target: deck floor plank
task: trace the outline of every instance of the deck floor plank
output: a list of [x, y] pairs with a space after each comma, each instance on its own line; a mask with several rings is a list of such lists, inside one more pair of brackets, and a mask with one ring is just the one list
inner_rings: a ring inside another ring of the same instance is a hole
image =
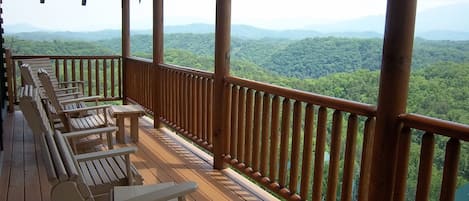
[[38, 136], [35, 136], [35, 144], [36, 156], [38, 171], [39, 172], [40, 188], [42, 201], [49, 201], [50, 199], [50, 191], [52, 186], [50, 185], [45, 167], [45, 165], [42, 159], [43, 155], [40, 143], [39, 138]]
[[8, 188], [8, 197], [7, 201], [24, 201], [24, 187], [25, 183], [24, 176], [24, 154], [23, 150], [24, 132], [24, 127], [22, 119], [24, 117], [21, 115], [15, 115], [14, 118], [15, 126], [12, 140], [13, 140], [11, 169], [10, 176], [10, 182]]
[[[199, 185], [198, 190], [188, 196], [188, 200], [260, 200], [255, 194], [241, 186], [222, 172], [213, 169], [211, 163], [200, 157], [177, 141], [167, 132], [155, 129], [150, 121], [140, 119], [139, 124], [139, 135], [140, 139], [138, 143], [119, 144], [115, 147], [132, 145], [138, 147], [137, 153], [131, 155], [131, 159], [144, 179], [144, 184], [151, 184], [165, 182], [176, 182], [195, 181]], [[22, 112], [17, 112], [8, 115], [4, 122], [5, 136], [5, 148], [0, 179], [0, 201], [18, 201], [35, 200], [50, 201], [50, 186], [42, 159], [41, 147], [25, 121]], [[126, 142], [131, 142], [129, 134], [130, 130], [129, 121], [125, 121]], [[103, 149], [103, 146], [97, 146], [96, 150]]]
[[14, 114], [7, 114], [7, 119], [6, 117], [3, 123], [4, 132], [4, 151], [0, 154], [3, 154], [2, 169], [1, 168], [0, 183], [0, 201], [6, 201], [8, 197], [8, 193], [10, 178], [11, 167], [12, 159], [11, 160], [12, 153], [13, 141], [12, 139], [15, 127], [14, 116]]
[[24, 187], [25, 195], [25, 201], [41, 201], [42, 197], [41, 195], [40, 182], [39, 171], [37, 162], [36, 157], [35, 143], [34, 136], [26, 121], [23, 119], [24, 130], [23, 135], [24, 143], [23, 148], [24, 146], [24, 167], [25, 189]]

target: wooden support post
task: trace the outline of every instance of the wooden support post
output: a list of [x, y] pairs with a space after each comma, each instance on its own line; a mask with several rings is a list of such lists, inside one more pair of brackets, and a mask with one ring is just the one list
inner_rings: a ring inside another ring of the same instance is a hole
[[384, 40], [379, 93], [376, 124], [375, 130], [372, 161], [369, 200], [376, 200], [389, 201], [393, 200], [395, 175], [399, 132], [400, 123], [396, 120], [399, 114], [405, 113], [406, 109], [408, 92], [415, 24], [416, 6], [416, 0], [389, 0], [387, 6], [386, 26]]
[[16, 98], [14, 94], [14, 90], [15, 90], [13, 82], [15, 82], [16, 77], [15, 76], [13, 72], [15, 67], [12, 58], [11, 50], [9, 49], [5, 49], [5, 56], [7, 76], [7, 82], [8, 104], [8, 110], [6, 110], [10, 113], [13, 113], [14, 111], [14, 106], [15, 100]]
[[127, 104], [127, 98], [128, 82], [126, 79], [126, 75], [128, 70], [126, 65], [127, 59], [130, 55], [130, 5], [129, 0], [122, 0], [122, 53], [122, 60], [123, 74], [122, 73], [123, 80], [123, 100], [124, 104]]
[[164, 47], [163, 49], [164, 43], [163, 38], [164, 34], [163, 7], [163, 0], [153, 0], [153, 67], [156, 68], [153, 72], [155, 73], [154, 76], [155, 91], [154, 95], [157, 97], [153, 99], [154, 101], [154, 128], [161, 128], [162, 124], [160, 120], [162, 103], [162, 97], [163, 95], [162, 90], [161, 77], [161, 73], [159, 65], [164, 62]]
[[216, 21], [215, 44], [215, 78], [214, 85], [213, 108], [214, 113], [213, 116], [213, 135], [214, 169], [220, 169], [227, 168], [223, 161], [223, 151], [225, 146], [226, 130], [223, 130], [224, 126], [222, 125], [228, 117], [223, 112], [226, 105], [223, 98], [224, 84], [224, 77], [229, 76], [230, 64], [230, 53], [231, 9], [231, 0], [216, 0]]

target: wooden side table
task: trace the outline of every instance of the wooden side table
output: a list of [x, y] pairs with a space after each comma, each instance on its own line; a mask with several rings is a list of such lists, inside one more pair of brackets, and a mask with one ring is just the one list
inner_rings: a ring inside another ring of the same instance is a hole
[[138, 118], [144, 115], [144, 111], [142, 107], [138, 105], [112, 105], [110, 111], [112, 116], [116, 118], [117, 122], [118, 130], [116, 134], [116, 137], [117, 143], [125, 143], [125, 134], [124, 121], [126, 117], [130, 118], [130, 136], [133, 142], [138, 142]]

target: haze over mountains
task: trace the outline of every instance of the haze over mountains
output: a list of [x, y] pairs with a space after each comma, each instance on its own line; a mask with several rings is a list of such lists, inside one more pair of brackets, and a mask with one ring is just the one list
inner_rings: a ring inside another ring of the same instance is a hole
[[[340, 23], [310, 25], [302, 29], [284, 30], [274, 30], [259, 28], [247, 25], [232, 25], [232, 35], [237, 37], [254, 39], [267, 38], [300, 39], [310, 37], [324, 37], [328, 36], [343, 37], [366, 38], [382, 38], [384, 29], [385, 16], [368, 16], [362, 18], [339, 22]], [[430, 40], [469, 40], [469, 3], [458, 4], [434, 8], [418, 12], [416, 22], [416, 37], [419, 37]], [[6, 20], [5, 28], [5, 32], [10, 35], [14, 35], [21, 39], [40, 40], [55, 40], [60, 39], [69, 40], [73, 39], [78, 40], [99, 40], [120, 37], [120, 30], [106, 30], [91, 32], [74, 32], [51, 30], [46, 30], [27, 24], [19, 24], [9, 25]], [[214, 33], [214, 24], [189, 24], [187, 25], [170, 25], [165, 27], [165, 33]], [[147, 30], [133, 30], [131, 34], [150, 34], [153, 32], [149, 29]]]

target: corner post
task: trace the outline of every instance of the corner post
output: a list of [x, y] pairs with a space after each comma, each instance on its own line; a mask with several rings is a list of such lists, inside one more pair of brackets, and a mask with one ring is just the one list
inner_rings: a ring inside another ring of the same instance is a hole
[[226, 105], [223, 98], [224, 84], [224, 78], [230, 75], [230, 56], [231, 24], [231, 0], [216, 0], [216, 14], [215, 47], [215, 79], [214, 83], [213, 106], [213, 140], [214, 163], [213, 165], [215, 169], [221, 169], [226, 168], [223, 157], [224, 144], [227, 131], [223, 130], [223, 119], [225, 118], [223, 112]]
[[128, 85], [127, 87], [128, 82], [126, 79], [127, 71], [130, 69], [127, 69], [127, 59], [130, 55], [130, 5], [129, 0], [122, 0], [122, 34], [121, 38], [122, 42], [122, 62], [123, 72], [122, 76], [123, 82], [123, 103], [127, 105], [127, 95]]
[[13, 82], [17, 82], [14, 80], [16, 79], [13, 72], [15, 67], [12, 58], [11, 50], [9, 49], [5, 49], [6, 73], [8, 88], [7, 87], [8, 99], [8, 107], [7, 111], [10, 113], [13, 113], [14, 111], [14, 107], [16, 96], [14, 92], [15, 89], [14, 86]]
[[164, 61], [164, 23], [163, 19], [164, 15], [163, 13], [164, 9], [163, 4], [164, 0], [153, 0], [153, 66], [155, 91], [154, 95], [157, 97], [154, 97], [154, 128], [161, 128], [162, 124], [160, 120], [161, 115], [162, 101], [162, 96], [161, 71], [159, 64], [162, 64]]
[[406, 112], [410, 73], [411, 69], [412, 53], [414, 36], [416, 9], [416, 0], [388, 0], [382, 60], [376, 122], [371, 171], [369, 200], [376, 200], [389, 201], [393, 200], [395, 178], [396, 174], [398, 143], [400, 125], [397, 119], [398, 115]]

